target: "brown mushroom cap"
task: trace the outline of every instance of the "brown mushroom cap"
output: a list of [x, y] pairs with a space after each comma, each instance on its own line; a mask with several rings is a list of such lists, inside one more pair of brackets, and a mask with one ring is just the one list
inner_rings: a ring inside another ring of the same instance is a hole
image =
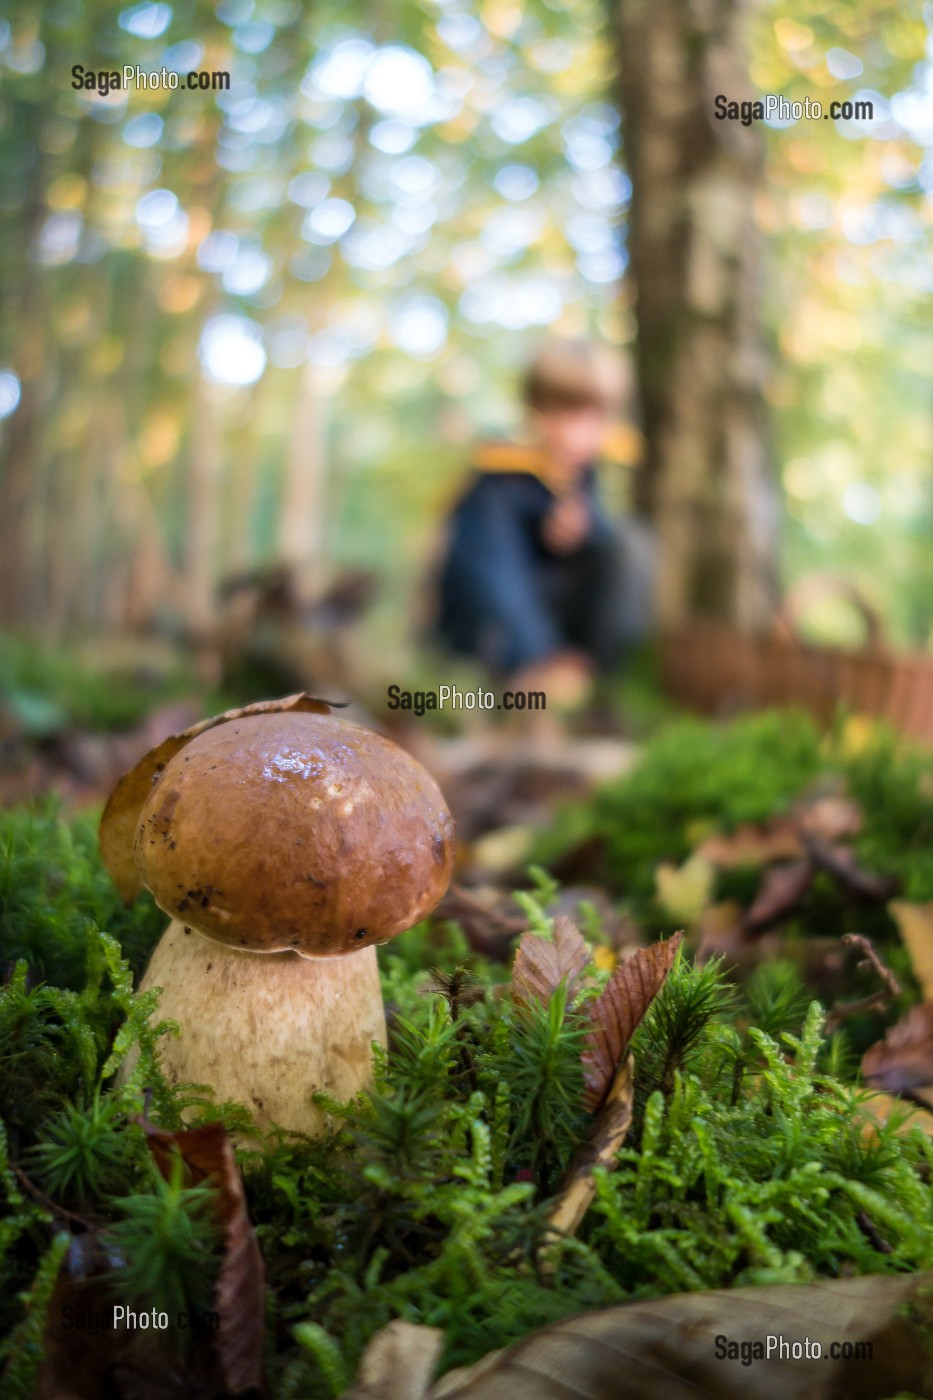
[[134, 856], [142, 880], [166, 914], [227, 945], [262, 952], [295, 951], [307, 957], [335, 956], [390, 939], [433, 910], [449, 884], [453, 862], [453, 823], [436, 783], [410, 755], [380, 734], [332, 716], [292, 711], [245, 716], [199, 734], [179, 750], [160, 773], [143, 807], [135, 835]]

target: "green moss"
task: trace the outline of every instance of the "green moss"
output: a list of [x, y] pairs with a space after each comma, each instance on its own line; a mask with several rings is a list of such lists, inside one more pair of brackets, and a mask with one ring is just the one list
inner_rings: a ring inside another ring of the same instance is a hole
[[[686, 1288], [913, 1269], [933, 1258], [933, 1152], [921, 1133], [863, 1127], [856, 1089], [835, 1074], [847, 1067], [821, 1033], [821, 1016], [787, 964], [761, 971], [741, 996], [728, 987], [719, 968], [680, 960], [636, 1038], [636, 1120], [614, 1171], [603, 1173], [580, 1235], [554, 1249], [555, 1278], [543, 1282], [534, 1267], [550, 1203], [589, 1124], [580, 1106], [580, 1013], [560, 995], [546, 1008], [526, 1010], [491, 992], [503, 971], [469, 955], [459, 930], [421, 927], [402, 937], [383, 961], [384, 984], [395, 1007], [390, 1052], [378, 1058], [376, 1089], [353, 1105], [331, 1105], [337, 1126], [325, 1141], [281, 1137], [259, 1151], [241, 1151], [250, 1213], [261, 1240], [270, 1286], [268, 1350], [273, 1395], [310, 1397], [338, 1395], [373, 1332], [397, 1315], [445, 1330], [444, 1367], [470, 1361], [557, 1317], [620, 1300]], [[41, 1320], [63, 1247], [49, 1208], [13, 1170], [12, 1163], [58, 1205], [88, 1213], [124, 1258], [112, 1281], [115, 1298], [175, 1298], [194, 1260], [200, 1299], [216, 1259], [201, 1200], [186, 1196], [179, 1182], [155, 1182], [142, 1133], [131, 1124], [148, 1090], [150, 1118], [175, 1127], [184, 1111], [243, 1122], [224, 1107], [205, 1105], [191, 1087], [170, 1088], [159, 1073], [152, 996], [139, 997], [114, 937], [96, 930], [108, 917], [138, 950], [142, 923], [117, 908], [95, 863], [84, 820], [71, 829], [49, 813], [15, 821], [11, 857], [28, 878], [8, 886], [0, 915], [30, 958], [0, 990], [0, 1100], [7, 1127], [0, 1150], [0, 1321], [7, 1371], [4, 1392], [26, 1394], [40, 1352]], [[142, 1053], [127, 1086], [114, 1089], [115, 1070], [135, 1044]], [[526, 900], [530, 921], [544, 930], [546, 887]], [[36, 982], [33, 966], [61, 975], [64, 985]], [[59, 871], [51, 892], [42, 868]], [[69, 915], [68, 890], [81, 913]]]
[[768, 712], [728, 725], [713, 725], [694, 719], [679, 720], [646, 745], [633, 772], [600, 788], [589, 801], [566, 808], [553, 829], [541, 837], [540, 856], [545, 865], [581, 839], [597, 838], [603, 842], [605, 875], [614, 887], [646, 900], [653, 894], [655, 866], [662, 861], [681, 862], [689, 853], [702, 827], [732, 829], [743, 822], [759, 822], [786, 808], [821, 769], [821, 738], [809, 718], [794, 712]]
[[157, 669], [142, 664], [135, 666], [101, 664], [100, 658], [92, 665], [75, 650], [38, 644], [32, 639], [0, 633], [0, 708], [9, 711], [23, 732], [39, 740], [72, 725], [91, 730], [117, 730], [141, 722], [153, 710], [153, 706], [191, 693], [191, 680], [179, 661], [168, 669], [161, 659]]
[[[775, 1039], [756, 1026], [740, 1032], [733, 1023], [711, 1020], [696, 1041], [687, 1067], [676, 1075], [670, 1094], [653, 1091], [641, 1109], [640, 1131], [620, 1152], [620, 1165], [612, 1174], [601, 1172], [595, 1206], [587, 1222], [587, 1240], [629, 1293], [811, 1280], [846, 1273], [893, 1271], [926, 1267], [933, 1256], [933, 1205], [928, 1179], [933, 1147], [922, 1132], [899, 1133], [899, 1121], [868, 1131], [857, 1109], [861, 1092], [825, 1071], [821, 1007], [811, 1004], [798, 1036], [785, 1031]], [[681, 964], [637, 1038], [636, 1054], [651, 1067], [665, 1042], [664, 1023], [681, 1002], [695, 998], [698, 981], [709, 974]], [[872, 1229], [886, 1241], [890, 1252], [879, 1253]]]
[[860, 752], [846, 762], [844, 769], [848, 789], [861, 806], [866, 818], [864, 829], [856, 843], [857, 854], [867, 868], [886, 872], [898, 877], [902, 885], [902, 897], [910, 900], [927, 901], [933, 899], [933, 756], [905, 745], [888, 732], [880, 730]]
[[135, 975], [141, 972], [167, 921], [146, 892], [128, 909], [124, 907], [98, 856], [96, 814], [83, 814], [68, 821], [61, 819], [53, 801], [39, 806], [0, 811], [0, 938], [6, 963], [25, 960], [32, 980], [44, 980], [57, 987], [76, 989], [83, 985], [92, 924], [108, 930], [117, 940]]
[[[535, 856], [545, 865], [554, 864], [585, 842], [599, 851], [597, 874], [651, 927], [661, 923], [663, 912], [655, 902], [655, 871], [661, 862], [681, 864], [705, 836], [715, 831], [730, 832], [743, 823], [760, 823], [787, 812], [799, 798], [820, 790], [846, 792], [859, 803], [864, 826], [853, 847], [865, 870], [897, 878], [905, 899], [933, 900], [933, 755], [912, 748], [882, 726], [875, 727], [857, 752], [851, 753], [845, 724], [825, 736], [807, 716], [791, 711], [772, 711], [721, 724], [689, 719], [677, 721], [646, 745], [632, 772], [599, 788], [591, 798], [564, 806], [551, 828], [541, 836]], [[872, 936], [891, 938], [895, 927], [884, 908], [857, 902], [834, 882], [820, 875], [806, 897], [791, 932], [837, 935], [855, 928]], [[750, 868], [719, 872], [712, 897], [750, 903], [758, 880], [758, 870]]]

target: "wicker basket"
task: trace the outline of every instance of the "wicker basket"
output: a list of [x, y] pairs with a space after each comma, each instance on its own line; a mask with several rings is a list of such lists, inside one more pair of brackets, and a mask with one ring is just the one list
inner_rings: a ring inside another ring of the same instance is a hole
[[[748, 636], [726, 625], [695, 621], [662, 636], [662, 666], [666, 688], [678, 701], [711, 714], [774, 705], [798, 705], [827, 722], [842, 704], [852, 712], [886, 720], [909, 738], [933, 746], [933, 655], [892, 649], [886, 642], [878, 615], [851, 584], [824, 575], [807, 579], [790, 594], [772, 632]], [[859, 650], [813, 644], [799, 637], [798, 621], [804, 608], [817, 597], [831, 592], [848, 600], [863, 617], [867, 633], [865, 645]]]

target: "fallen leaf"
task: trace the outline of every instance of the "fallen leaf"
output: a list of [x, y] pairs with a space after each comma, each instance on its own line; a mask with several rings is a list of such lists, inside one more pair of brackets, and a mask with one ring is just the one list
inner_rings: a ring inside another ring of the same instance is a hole
[[764, 825], [742, 824], [729, 834], [717, 833], [706, 838], [696, 848], [694, 854], [710, 862], [719, 868], [729, 870], [746, 866], [758, 866], [803, 856], [803, 847], [796, 825], [792, 819], [786, 817]]
[[844, 723], [839, 745], [841, 754], [847, 758], [857, 757], [872, 744], [878, 732], [879, 722], [863, 714], [856, 714], [849, 717]]
[[752, 905], [746, 914], [745, 927], [749, 932], [761, 932], [791, 914], [797, 907], [809, 889], [813, 878], [813, 868], [808, 860], [802, 859], [769, 868], [763, 873], [760, 885]]
[[[629, 1054], [617, 1070], [603, 1104], [592, 1123], [587, 1140], [574, 1158], [561, 1191], [548, 1216], [548, 1223], [552, 1230], [564, 1236], [574, 1235], [586, 1213], [595, 1193], [594, 1169], [601, 1166], [610, 1167], [628, 1132], [632, 1122], [634, 1059]], [[544, 1280], [554, 1275], [550, 1247], [546, 1244], [539, 1254], [539, 1273]]]
[[593, 950], [593, 963], [598, 970], [610, 973], [614, 971], [617, 965], [617, 957], [615, 952], [609, 945], [599, 944]]
[[472, 950], [498, 962], [509, 962], [518, 936], [527, 929], [527, 919], [502, 891], [487, 886], [468, 890], [456, 884], [450, 886], [433, 912], [432, 920], [453, 920], [459, 924]]
[[590, 835], [572, 844], [548, 863], [551, 874], [563, 885], [572, 884], [580, 881], [601, 880], [605, 878], [606, 870], [606, 839], [602, 836]]
[[593, 780], [585, 775], [572, 753], [560, 746], [530, 751], [527, 746], [510, 744], [507, 749], [490, 743], [488, 738], [439, 741], [428, 746], [416, 736], [416, 747], [425, 766], [440, 783], [457, 824], [459, 839], [469, 847], [486, 833], [499, 828], [530, 825], [533, 829], [547, 824], [555, 800], [582, 798], [592, 789]]
[[669, 939], [639, 950], [619, 964], [602, 991], [587, 1007], [590, 1023], [585, 1039], [583, 1058], [587, 1106], [594, 1110], [602, 1103], [616, 1075], [636, 1029], [666, 979], [684, 935], [679, 932]]
[[882, 1092], [866, 1095], [860, 1104], [864, 1114], [877, 1123], [885, 1124], [895, 1111], [906, 1115], [900, 1131], [908, 1131], [915, 1127], [920, 1127], [929, 1136], [933, 1137], [933, 1113], [926, 1108], [894, 1095]]
[[744, 911], [736, 900], [726, 900], [708, 906], [701, 915], [695, 927], [694, 933], [696, 941], [696, 959], [701, 962], [715, 956], [734, 955], [744, 941]]
[[165, 1334], [100, 1325], [94, 1334], [75, 1328], [69, 1320], [75, 1316], [109, 1319], [113, 1309], [112, 1271], [118, 1260], [105, 1232], [94, 1230], [72, 1237], [50, 1301], [44, 1339], [45, 1355], [37, 1389], [37, 1400], [98, 1400], [102, 1394], [123, 1400], [184, 1400], [185, 1396], [226, 1397], [261, 1388], [264, 1315], [263, 1265], [256, 1238], [248, 1218], [242, 1182], [225, 1127], [219, 1121], [173, 1134], [138, 1118], [159, 1171], [169, 1179], [175, 1154], [180, 1151], [190, 1185], [208, 1181], [215, 1190], [218, 1220], [223, 1233], [224, 1251], [215, 1289], [214, 1305], [220, 1322], [208, 1345], [184, 1352], [174, 1348]]
[[120, 1262], [103, 1231], [94, 1230], [71, 1236], [48, 1306], [42, 1344], [43, 1355], [33, 1400], [185, 1400], [222, 1400], [226, 1394], [215, 1353], [206, 1347], [179, 1347], [177, 1333], [113, 1326], [114, 1291], [112, 1271]]
[[865, 1080], [875, 1087], [895, 1093], [916, 1087], [925, 1086], [933, 1082], [933, 1002], [925, 1002], [911, 1008], [902, 1019], [889, 1029], [884, 1039], [869, 1047], [862, 1058], [862, 1070]]
[[106, 803], [99, 828], [100, 851], [105, 865], [124, 902], [129, 903], [137, 896], [142, 888], [133, 855], [134, 836], [142, 808], [149, 794], [154, 778], [185, 745], [200, 734], [221, 724], [253, 715], [289, 711], [327, 714], [336, 703], [317, 699], [302, 692], [277, 700], [259, 702], [215, 715], [165, 739], [154, 747], [132, 768], [121, 777]]
[[914, 1086], [909, 1090], [910, 1099], [923, 1107], [933, 1109], [933, 1083], [930, 1084]]
[[112, 1316], [113, 1295], [108, 1276], [115, 1262], [107, 1253], [104, 1239], [100, 1232], [94, 1230], [70, 1236], [47, 1308], [42, 1340], [42, 1362], [36, 1381], [34, 1400], [92, 1400], [109, 1393], [109, 1380], [114, 1362], [131, 1342], [133, 1334], [123, 1329], [79, 1329], [69, 1325], [76, 1317], [102, 1319]]
[[423, 1400], [435, 1371], [443, 1345], [444, 1335], [441, 1329], [411, 1323], [399, 1318], [392, 1321], [373, 1336], [366, 1347], [360, 1361], [357, 1377], [352, 1387], [342, 1395], [341, 1400]]
[[476, 839], [470, 849], [470, 869], [481, 876], [503, 876], [523, 869], [531, 858], [536, 831], [528, 822], [494, 828]]
[[583, 974], [591, 965], [591, 956], [589, 948], [579, 931], [569, 918], [561, 916], [553, 921], [553, 939], [548, 939], [528, 931], [521, 938], [513, 965], [512, 978], [513, 995], [518, 1002], [539, 1001], [547, 1003], [562, 980], [567, 984], [568, 993], [572, 992]]
[[814, 865], [826, 871], [846, 890], [857, 898], [873, 901], [884, 901], [896, 892], [899, 886], [898, 878], [874, 874], [861, 868], [853, 851], [846, 846], [826, 841], [821, 838], [807, 835], [806, 843], [809, 856]]
[[692, 926], [710, 901], [716, 878], [716, 867], [702, 856], [694, 854], [679, 867], [663, 863], [656, 868], [655, 875], [657, 902], [670, 917], [677, 922]]
[[791, 812], [761, 824], [744, 823], [730, 833], [713, 832], [697, 845], [694, 854], [710, 861], [720, 869], [733, 869], [751, 865], [755, 866], [796, 859], [805, 855], [804, 836], [833, 842], [855, 835], [862, 829], [862, 814], [860, 808], [853, 800], [838, 796], [825, 796], [808, 801]]
[[933, 901], [925, 903], [915, 903], [904, 900], [894, 900], [889, 903], [888, 908], [898, 927], [902, 939], [908, 950], [914, 975], [920, 986], [925, 1001], [933, 1001]]
[[[871, 1400], [905, 1391], [918, 1396], [933, 1395], [933, 1356], [924, 1339], [933, 1317], [930, 1289], [933, 1272], [902, 1276], [877, 1275], [800, 1285], [761, 1286], [686, 1293], [607, 1308], [558, 1322], [473, 1365], [448, 1373], [429, 1391], [428, 1400], [648, 1400]], [[776, 1337], [774, 1354], [746, 1365], [717, 1355], [717, 1339], [724, 1337], [739, 1344]], [[780, 1355], [777, 1338], [821, 1347], [820, 1361]], [[871, 1343], [870, 1354], [838, 1357], [829, 1355], [831, 1343]]]
[[209, 1179], [217, 1194], [217, 1217], [223, 1232], [224, 1253], [215, 1289], [215, 1307], [220, 1317], [214, 1341], [225, 1389], [234, 1395], [262, 1385], [264, 1306], [264, 1268], [259, 1246], [248, 1215], [242, 1179], [234, 1157], [231, 1141], [222, 1122], [211, 1122], [195, 1128], [172, 1132], [155, 1127], [143, 1119], [138, 1119], [160, 1172], [169, 1180], [175, 1151], [180, 1152], [194, 1185]]

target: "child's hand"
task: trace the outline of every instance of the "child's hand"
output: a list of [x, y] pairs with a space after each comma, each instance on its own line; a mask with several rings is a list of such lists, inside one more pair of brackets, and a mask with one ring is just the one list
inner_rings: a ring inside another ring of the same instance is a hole
[[547, 514], [542, 527], [542, 539], [547, 548], [554, 554], [568, 554], [579, 548], [587, 539], [591, 524], [590, 511], [584, 498], [578, 495], [560, 498]]

